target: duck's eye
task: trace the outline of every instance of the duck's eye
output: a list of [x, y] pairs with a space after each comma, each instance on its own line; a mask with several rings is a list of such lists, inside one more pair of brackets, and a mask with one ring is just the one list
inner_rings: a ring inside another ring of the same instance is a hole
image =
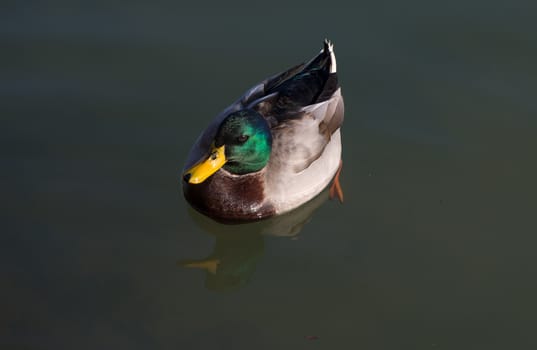
[[249, 137], [248, 135], [243, 135], [245, 134], [241, 135], [238, 138], [237, 136], [237, 140], [239, 143], [243, 143], [247, 141]]

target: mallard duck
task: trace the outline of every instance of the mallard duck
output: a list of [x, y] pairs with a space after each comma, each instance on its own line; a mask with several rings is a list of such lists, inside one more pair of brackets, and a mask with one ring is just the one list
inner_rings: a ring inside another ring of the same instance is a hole
[[334, 180], [330, 189], [331, 197], [337, 196], [342, 202], [343, 196], [338, 179], [341, 166], [341, 141], [340, 130], [344, 117], [344, 105], [336, 70], [336, 60], [332, 43], [325, 39], [321, 52], [308, 62], [297, 65], [283, 72], [264, 80], [247, 91], [236, 101], [219, 114], [197, 139], [188, 156], [183, 172], [183, 189], [186, 200], [198, 211], [218, 221], [252, 221], [285, 213], [311, 200]]

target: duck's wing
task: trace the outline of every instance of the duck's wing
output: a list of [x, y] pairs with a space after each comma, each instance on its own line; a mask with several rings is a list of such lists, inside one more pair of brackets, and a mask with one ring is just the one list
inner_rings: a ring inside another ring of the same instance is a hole
[[288, 118], [294, 118], [304, 107], [323, 102], [331, 98], [339, 87], [336, 68], [336, 61], [333, 46], [329, 41], [325, 40], [323, 50], [306, 64], [299, 65], [281, 74], [275, 79], [270, 80], [265, 84], [263, 93], [250, 100], [246, 107], [257, 110], [266, 117], [274, 117], [279, 121], [283, 121]]
[[271, 123], [273, 135], [273, 163], [281, 170], [291, 172], [299, 172], [305, 169], [313, 162], [320, 157], [330, 140], [333, 133], [340, 128], [344, 118], [344, 105], [337, 76], [335, 55], [331, 43], [325, 40], [322, 51], [300, 70], [266, 89], [264, 96], [250, 103], [248, 107], [257, 110]]

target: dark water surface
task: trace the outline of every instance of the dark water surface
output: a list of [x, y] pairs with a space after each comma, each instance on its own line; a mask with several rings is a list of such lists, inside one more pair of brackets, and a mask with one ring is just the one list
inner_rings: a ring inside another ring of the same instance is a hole
[[[311, 2], [222, 5], [170, 2], [109, 2], [102, 6], [65, 1], [56, 3], [19, 2], [17, 6], [2, 5], [0, 15], [0, 66], [2, 198], [0, 246], [0, 348], [7, 349], [528, 349], [537, 346], [537, 257], [537, 190], [537, 7], [535, 2], [450, 1], [445, 3], [384, 1], [350, 7], [335, 1], [314, 6]], [[212, 117], [254, 83], [316, 54], [324, 37], [334, 40], [346, 108], [343, 182], [346, 204], [326, 201], [326, 192], [298, 213], [248, 226], [220, 226], [190, 210], [182, 197], [178, 175], [191, 143]], [[219, 261], [215, 274], [209, 271]]]

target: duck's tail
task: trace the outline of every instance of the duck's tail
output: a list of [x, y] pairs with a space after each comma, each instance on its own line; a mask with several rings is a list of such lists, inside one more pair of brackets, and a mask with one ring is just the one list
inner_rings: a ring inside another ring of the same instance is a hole
[[303, 69], [303, 71], [307, 71], [313, 69], [322, 69], [324, 68], [327, 73], [337, 73], [337, 67], [333, 44], [326, 38], [323, 43], [323, 47], [318, 55], [309, 61]]
[[337, 67], [336, 60], [334, 52], [334, 47], [332, 43], [327, 39], [325, 38], [324, 42], [324, 46], [322, 52], [326, 54], [329, 53], [330, 55], [330, 68], [329, 72], [332, 73], [336, 73], [337, 71]]

